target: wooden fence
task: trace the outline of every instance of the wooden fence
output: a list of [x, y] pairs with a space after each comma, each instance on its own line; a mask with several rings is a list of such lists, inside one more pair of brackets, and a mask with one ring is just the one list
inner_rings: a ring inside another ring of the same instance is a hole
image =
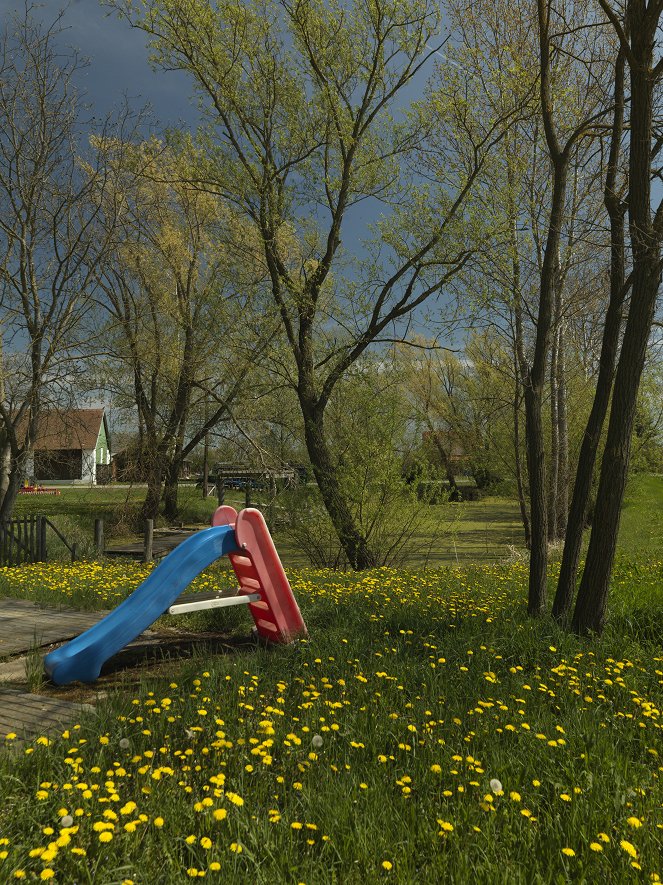
[[47, 527], [51, 528], [69, 551], [73, 563], [76, 558], [76, 543], [70, 544], [54, 524], [45, 516], [31, 515], [11, 519], [0, 522], [0, 565], [12, 566], [26, 563], [45, 562], [47, 558]]

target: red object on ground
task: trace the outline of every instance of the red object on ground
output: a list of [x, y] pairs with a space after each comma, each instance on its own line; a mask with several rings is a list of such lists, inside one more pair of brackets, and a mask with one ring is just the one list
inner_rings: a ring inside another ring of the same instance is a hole
[[218, 508], [212, 518], [212, 525], [233, 525], [237, 543], [242, 553], [230, 553], [229, 557], [240, 586], [240, 591], [247, 594], [260, 593], [261, 600], [248, 604], [259, 635], [272, 642], [288, 643], [307, 634], [306, 627], [265, 521], [259, 510], [247, 507], [238, 514], [232, 507], [226, 505]]
[[61, 494], [60, 490], [53, 488], [47, 488], [40, 486], [26, 486], [18, 489], [18, 494], [34, 494], [55, 495], [59, 495]]

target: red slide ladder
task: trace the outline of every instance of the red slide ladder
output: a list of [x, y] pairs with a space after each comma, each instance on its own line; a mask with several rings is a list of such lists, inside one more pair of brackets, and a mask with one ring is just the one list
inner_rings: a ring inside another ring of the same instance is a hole
[[227, 554], [239, 583], [240, 593], [248, 595], [259, 594], [259, 599], [248, 604], [254, 619], [258, 635], [272, 642], [288, 643], [307, 634], [306, 627], [267, 526], [261, 512], [254, 508], [246, 508], [239, 513], [228, 505], [217, 508], [212, 518], [212, 525], [230, 525], [234, 527], [237, 544], [241, 552]]

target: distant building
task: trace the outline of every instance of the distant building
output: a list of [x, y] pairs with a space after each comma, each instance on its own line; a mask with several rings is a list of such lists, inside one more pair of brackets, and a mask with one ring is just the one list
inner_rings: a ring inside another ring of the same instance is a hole
[[101, 409], [89, 409], [46, 410], [41, 414], [31, 460], [28, 464], [27, 477], [38, 483], [59, 481], [86, 484], [109, 482], [111, 457], [110, 438], [105, 411]]

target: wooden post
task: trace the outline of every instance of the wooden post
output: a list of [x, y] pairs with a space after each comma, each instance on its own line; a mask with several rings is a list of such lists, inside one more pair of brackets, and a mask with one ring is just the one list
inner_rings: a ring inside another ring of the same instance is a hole
[[217, 494], [218, 506], [222, 506], [225, 501], [225, 490], [223, 478], [219, 469], [216, 478], [216, 486]]
[[16, 546], [16, 558], [15, 562], [18, 566], [23, 562], [22, 529], [22, 522], [19, 517], [14, 523], [16, 530], [15, 534]]
[[30, 562], [33, 563], [38, 561], [38, 549], [36, 544], [35, 529], [36, 519], [34, 515], [30, 515], [30, 526], [29, 549]]
[[144, 546], [143, 563], [151, 562], [153, 558], [153, 533], [154, 523], [152, 519], [148, 519], [145, 521], [144, 542]]
[[39, 562], [47, 562], [47, 547], [46, 532], [47, 526], [46, 517], [40, 515], [39, 520], [39, 526], [38, 530], [39, 538], [38, 546], [39, 548]]
[[105, 544], [104, 535], [104, 523], [102, 518], [95, 518], [94, 527], [94, 539], [95, 549], [98, 556], [102, 556], [104, 553]]
[[247, 508], [251, 507], [251, 488], [252, 486], [251, 479], [247, 479], [245, 485], [245, 507]]

